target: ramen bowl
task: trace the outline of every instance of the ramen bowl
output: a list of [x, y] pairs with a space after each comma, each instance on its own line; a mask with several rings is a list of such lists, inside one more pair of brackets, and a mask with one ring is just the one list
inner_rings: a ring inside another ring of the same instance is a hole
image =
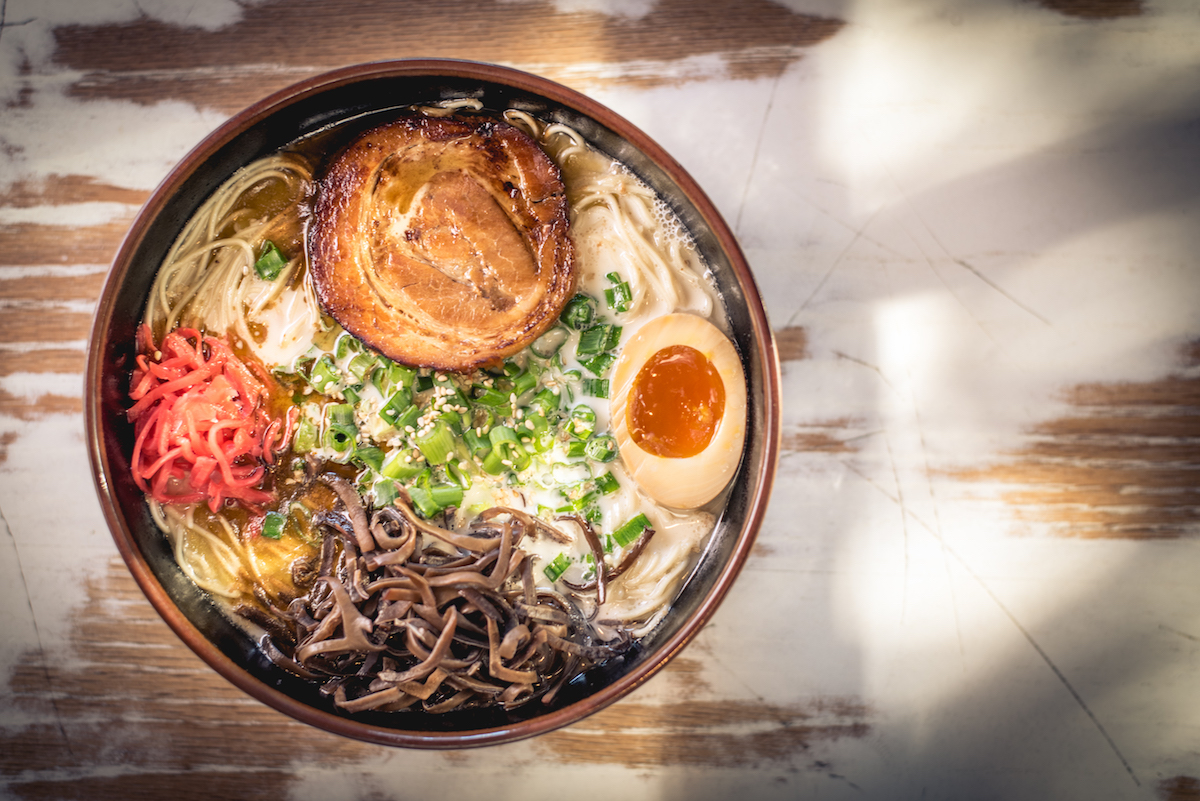
[[[86, 419], [91, 462], [101, 503], [115, 541], [135, 580], [166, 623], [207, 664], [250, 696], [298, 720], [333, 733], [380, 744], [418, 748], [462, 748], [517, 740], [566, 726], [618, 700], [652, 676], [692, 640], [719, 607], [746, 560], [763, 517], [775, 472], [779, 432], [779, 367], [771, 332], [750, 270], [730, 230], [708, 198], [686, 171], [647, 135], [609, 109], [572, 90], [533, 75], [493, 65], [447, 60], [405, 60], [352, 66], [308, 79], [254, 104], [215, 130], [173, 169], [141, 210], [116, 256], [97, 308], [87, 368]], [[126, 413], [137, 331], [156, 271], [191, 214], [239, 168], [294, 141], [347, 121], [385, 119], [404, 106], [472, 97], [489, 109], [519, 109], [539, 119], [572, 127], [597, 150], [623, 163], [673, 209], [709, 268], [747, 379], [747, 423], [743, 458], [715, 527], [671, 606], [655, 627], [620, 657], [595, 666], [562, 688], [552, 703], [533, 702], [508, 710], [495, 706], [432, 715], [419, 709], [346, 714], [316, 685], [278, 666], [244, 627], [236, 625], [181, 570], [130, 472], [135, 435]]]

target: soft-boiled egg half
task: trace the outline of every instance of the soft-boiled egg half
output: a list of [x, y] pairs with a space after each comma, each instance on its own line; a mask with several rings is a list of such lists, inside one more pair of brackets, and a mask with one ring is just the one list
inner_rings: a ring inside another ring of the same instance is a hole
[[746, 386], [741, 361], [732, 343], [715, 325], [700, 317], [682, 312], [656, 318], [641, 328], [626, 342], [611, 373], [611, 428], [626, 468], [644, 492], [664, 506], [688, 510], [702, 506], [718, 495], [736, 472], [742, 453], [746, 427]]

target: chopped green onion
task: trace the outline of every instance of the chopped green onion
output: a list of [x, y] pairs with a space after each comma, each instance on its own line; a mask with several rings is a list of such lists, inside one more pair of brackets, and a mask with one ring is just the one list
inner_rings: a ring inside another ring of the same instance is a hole
[[336, 366], [328, 354], [320, 357], [313, 365], [308, 377], [308, 381], [314, 390], [322, 394], [327, 394], [341, 382], [341, 376]]
[[571, 415], [566, 427], [569, 434], [578, 439], [586, 440], [591, 436], [595, 429], [596, 415], [594, 410], [586, 404], [580, 404], [571, 410]]
[[449, 506], [457, 506], [461, 504], [463, 497], [463, 489], [460, 485], [445, 483], [432, 483], [427, 472], [420, 480], [409, 489], [409, 494], [418, 510], [425, 518], [431, 518], [439, 513]]
[[468, 448], [470, 456], [474, 456], [491, 448], [490, 439], [485, 436], [481, 436], [472, 428], [467, 428], [463, 434], [463, 438]]
[[284, 515], [275, 511], [271, 511], [266, 513], [262, 524], [261, 535], [266, 538], [274, 540], [281, 539], [287, 519]]
[[435, 516], [443, 510], [433, 500], [431, 492], [423, 487], [417, 485], [409, 488], [408, 492], [411, 499], [418, 512], [427, 519]]
[[377, 472], [381, 470], [384, 457], [383, 451], [379, 448], [375, 446], [368, 446], [364, 447], [356, 447], [354, 457], [372, 470]]
[[308, 417], [302, 417], [299, 421], [293, 438], [292, 447], [298, 453], [306, 453], [314, 450], [317, 446], [317, 440], [318, 434], [316, 425]]
[[358, 392], [361, 388], [361, 385], [357, 387], [347, 387], [342, 390], [343, 399], [350, 405], [357, 405], [361, 398], [360, 397]]
[[619, 340], [621, 327], [605, 323], [592, 326], [582, 332], [576, 348], [577, 357], [596, 355], [613, 349]]
[[385, 459], [379, 471], [386, 478], [401, 481], [409, 480], [416, 477], [426, 468], [425, 461], [413, 459], [408, 449], [395, 449]]
[[462, 435], [465, 425], [463, 418], [458, 412], [450, 411], [444, 411], [439, 415], [439, 420], [445, 422], [450, 429], [452, 434], [457, 437]]
[[392, 505], [399, 495], [399, 490], [395, 481], [387, 478], [377, 480], [373, 486], [373, 490], [375, 497], [375, 506], [380, 507]]
[[413, 387], [417, 375], [416, 370], [394, 362], [381, 355], [378, 359], [379, 368], [372, 375], [372, 381], [384, 396], [401, 389]]
[[481, 386], [475, 386], [476, 396], [473, 401], [477, 404], [491, 408], [502, 408], [511, 406], [511, 402], [509, 394], [504, 393], [491, 387]]
[[411, 391], [401, 388], [391, 395], [378, 412], [379, 416], [390, 425], [398, 427], [398, 422], [405, 411], [412, 407]]
[[367, 378], [378, 365], [378, 360], [376, 356], [370, 353], [364, 352], [356, 355], [351, 359], [347, 367], [348, 371], [360, 382], [365, 382]]
[[[563, 493], [567, 495], [568, 502], [565, 506], [559, 507], [556, 511], [560, 513], [569, 513], [581, 511], [588, 507], [593, 505], [599, 495], [598, 491], [593, 490], [582, 493], [579, 487], [574, 488], [570, 488]], [[578, 497], [572, 497], [573, 494]]]
[[532, 410], [547, 418], [559, 408], [560, 400], [560, 395], [556, 394], [549, 388], [544, 388], [534, 396], [529, 405]]
[[337, 338], [335, 349], [336, 358], [340, 360], [346, 357], [348, 354], [361, 352], [362, 348], [362, 343], [352, 335], [348, 333], [344, 333]]
[[532, 371], [527, 370], [513, 377], [513, 386], [512, 393], [519, 397], [531, 390], [536, 386], [538, 378]]
[[596, 485], [598, 489], [602, 494], [607, 495], [611, 494], [619, 490], [619, 484], [617, 480], [610, 471], [595, 478]]
[[564, 553], [560, 553], [550, 562], [544, 567], [544, 573], [550, 581], [556, 582], [570, 566], [571, 561]]
[[577, 294], [566, 304], [560, 318], [563, 323], [576, 330], [581, 330], [591, 323], [595, 316], [595, 301], [589, 296], [582, 294]]
[[357, 435], [357, 429], [352, 425], [337, 424], [333, 423], [326, 427], [324, 445], [339, 454], [349, 455], [354, 447]]
[[652, 525], [644, 513], [640, 513], [619, 527], [611, 534], [618, 546], [626, 547], [636, 541], [645, 529], [650, 528]]
[[409, 404], [398, 416], [392, 425], [399, 430], [406, 430], [409, 426], [414, 426], [420, 416], [420, 409], [414, 404]]
[[616, 457], [618, 450], [615, 438], [610, 435], [604, 434], [592, 438], [586, 442], [585, 449], [586, 456], [594, 461], [603, 462], [610, 462]]
[[326, 412], [328, 419], [332, 424], [353, 426], [354, 422], [354, 407], [352, 404], [345, 403], [341, 404], [328, 404], [326, 407]]
[[417, 436], [414, 441], [429, 464], [442, 464], [448, 461], [455, 451], [455, 440], [450, 428], [444, 420], [438, 418], [423, 436]]
[[609, 394], [609, 379], [587, 378], [583, 380], [582, 391], [585, 395], [593, 397], [607, 399]]
[[277, 278], [287, 264], [287, 260], [275, 244], [269, 240], [264, 242], [262, 250], [254, 266], [256, 274], [264, 280], [273, 281]]
[[[522, 447], [516, 434], [513, 429], [507, 426], [494, 426], [489, 432], [489, 439], [492, 445], [492, 450], [484, 460], [484, 469], [497, 475], [506, 468], [518, 471], [526, 469], [530, 462], [530, 456]], [[497, 464], [502, 469], [496, 470]]]
[[609, 308], [619, 312], [627, 312], [632, 298], [632, 292], [629, 284], [621, 279], [620, 275], [615, 272], [609, 272], [606, 277], [615, 285], [605, 291], [606, 302]]
[[580, 363], [597, 377], [603, 377], [616, 360], [616, 356], [611, 353], [603, 353], [589, 359], [583, 360]]
[[464, 496], [464, 489], [460, 484], [445, 483], [431, 484], [430, 490], [432, 499], [437, 505], [443, 509], [449, 506], [457, 506], [461, 504]]

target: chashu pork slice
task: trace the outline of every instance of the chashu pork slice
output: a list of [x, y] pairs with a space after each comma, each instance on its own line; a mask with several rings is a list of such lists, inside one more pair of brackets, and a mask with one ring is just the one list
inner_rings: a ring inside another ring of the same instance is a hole
[[574, 292], [575, 271], [566, 197], [559, 170], [531, 137], [509, 124], [482, 118], [408, 116], [363, 133], [333, 159], [319, 185], [308, 240], [310, 267], [320, 304], [344, 329], [389, 358], [405, 364], [461, 372], [494, 363], [519, 351], [553, 324]]

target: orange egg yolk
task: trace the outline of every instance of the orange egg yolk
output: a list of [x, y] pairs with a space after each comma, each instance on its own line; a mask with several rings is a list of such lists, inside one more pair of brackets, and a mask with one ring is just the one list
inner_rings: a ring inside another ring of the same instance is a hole
[[633, 441], [651, 455], [668, 458], [685, 458], [697, 455], [708, 446], [722, 418], [725, 404], [725, 388], [719, 372], [706, 356], [694, 348], [684, 345], [671, 345], [656, 352], [640, 369], [631, 386], [627, 411], [627, 423]]

